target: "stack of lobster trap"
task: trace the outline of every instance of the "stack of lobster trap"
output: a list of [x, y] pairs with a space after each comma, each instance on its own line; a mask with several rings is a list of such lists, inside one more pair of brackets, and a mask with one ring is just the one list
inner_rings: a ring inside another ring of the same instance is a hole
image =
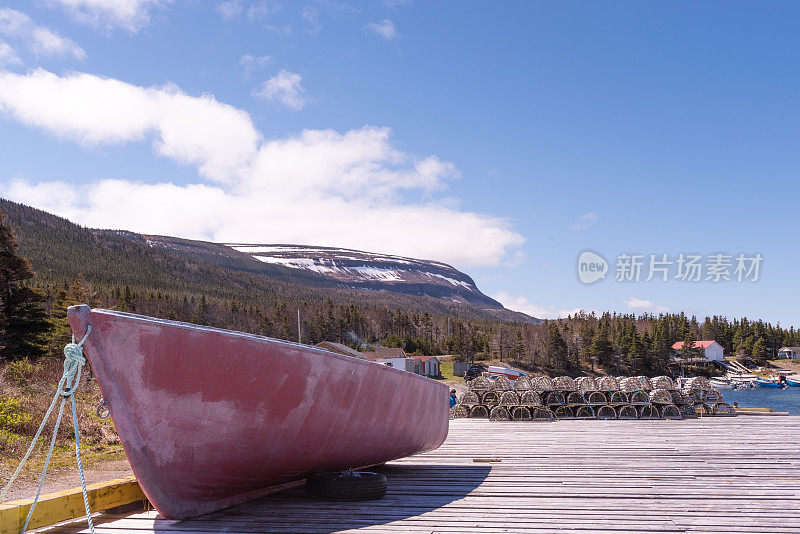
[[705, 416], [736, 416], [734, 408], [723, 401], [722, 395], [703, 377], [689, 379], [681, 390], [670, 377], [662, 376], [649, 379], [645, 377], [582, 377], [575, 379], [564, 376], [555, 378], [522, 376], [513, 383], [503, 376], [492, 378], [486, 373], [469, 382], [469, 388], [452, 411], [455, 418], [487, 418], [495, 420], [536, 421], [550, 421], [558, 419], [684, 419]]

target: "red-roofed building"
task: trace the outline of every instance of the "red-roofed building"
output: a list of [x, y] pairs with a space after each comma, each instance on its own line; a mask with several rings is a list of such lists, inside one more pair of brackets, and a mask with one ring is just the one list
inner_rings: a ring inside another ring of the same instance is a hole
[[[694, 349], [701, 349], [705, 357], [706, 361], [724, 361], [724, 348], [714, 340], [702, 340], [700, 341], [695, 341], [693, 345]], [[672, 348], [678, 352], [682, 351], [685, 342], [684, 341], [673, 343]]]
[[412, 356], [412, 358], [420, 362], [421, 370], [421, 374], [432, 377], [436, 377], [440, 375], [440, 364], [438, 358], [435, 356]]

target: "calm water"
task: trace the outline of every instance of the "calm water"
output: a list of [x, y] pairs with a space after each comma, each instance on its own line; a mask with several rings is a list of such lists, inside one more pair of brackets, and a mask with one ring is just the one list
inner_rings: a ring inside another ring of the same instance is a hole
[[789, 412], [790, 415], [800, 415], [800, 388], [796, 387], [791, 387], [783, 389], [775, 389], [761, 388], [730, 390], [721, 390], [726, 403], [738, 402], [740, 407], [762, 407], [771, 408], [777, 411]]

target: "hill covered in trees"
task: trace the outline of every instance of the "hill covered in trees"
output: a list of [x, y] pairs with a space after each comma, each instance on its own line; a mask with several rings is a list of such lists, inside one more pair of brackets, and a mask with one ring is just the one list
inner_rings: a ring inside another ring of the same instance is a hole
[[[470, 277], [449, 265], [439, 262], [342, 248], [278, 244], [224, 244], [188, 240], [165, 236], [143, 235], [125, 231], [95, 230], [95, 233], [111, 234], [164, 250], [171, 254], [226, 267], [232, 270], [258, 273], [278, 281], [290, 281], [313, 287], [358, 289], [427, 296], [480, 308], [495, 314], [511, 315], [500, 303], [482, 293]], [[515, 317], [522, 320], [535, 320], [520, 314]], [[277, 264], [281, 269], [270, 269]]]
[[[372, 344], [403, 346], [408, 353], [451, 354], [464, 359], [499, 358], [537, 372], [577, 374], [591, 370], [623, 374], [654, 374], [670, 372], [673, 342], [715, 338], [729, 353], [762, 360], [783, 345], [800, 345], [799, 332], [759, 321], [713, 317], [702, 321], [680, 314], [645, 315], [581, 314], [560, 320], [539, 322], [507, 310], [488, 309], [431, 297], [343, 287], [315, 273], [263, 262], [243, 252], [241, 258], [214, 254], [208, 243], [171, 239], [186, 244], [178, 250], [142, 243], [133, 235], [87, 229], [40, 210], [2, 200], [0, 206], [19, 243], [19, 254], [28, 258], [36, 276], [20, 283], [38, 296], [32, 306], [40, 308], [48, 323], [37, 346], [39, 353], [58, 356], [69, 337], [64, 311], [69, 304], [80, 303], [248, 332], [297, 341], [297, 313], [300, 309], [302, 342], [337, 341], [362, 349]], [[35, 350], [22, 351], [6, 345], [0, 354], [8, 360], [37, 354]]]
[[[428, 265], [428, 270], [438, 268], [450, 276], [462, 278], [469, 287], [471, 295], [462, 299], [437, 298], [434, 291], [395, 289], [400, 284], [394, 283], [357, 288], [352, 280], [342, 281], [318, 272], [260, 261], [253, 255], [219, 244], [160, 236], [147, 236], [125, 231], [87, 229], [62, 218], [34, 208], [0, 199], [0, 212], [5, 213], [20, 242], [20, 253], [31, 261], [40, 283], [71, 280], [81, 277], [93, 284], [137, 287], [204, 294], [208, 297], [253, 299], [266, 295], [300, 298], [306, 300], [356, 300], [367, 305], [387, 305], [413, 311], [425, 311], [470, 318], [490, 318], [518, 321], [539, 322], [524, 314], [508, 310], [479, 292], [469, 277], [444, 264]], [[423, 265], [423, 261], [404, 259]], [[418, 288], [424, 284], [410, 284]]]

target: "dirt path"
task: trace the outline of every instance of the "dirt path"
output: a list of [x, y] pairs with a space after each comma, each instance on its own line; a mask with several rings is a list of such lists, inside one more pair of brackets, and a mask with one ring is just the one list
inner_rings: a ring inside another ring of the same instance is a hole
[[[97, 464], [84, 471], [86, 483], [91, 484], [131, 475], [133, 474], [127, 459], [114, 460]], [[55, 472], [48, 471], [42, 493], [48, 493], [80, 487], [80, 477], [76, 465], [71, 468], [65, 468]], [[38, 479], [15, 482], [14, 486], [5, 497], [5, 501], [34, 497], [38, 483]]]
[[800, 373], [800, 362], [793, 360], [771, 360], [768, 362], [774, 366], [784, 370], [791, 371], [796, 373]]

